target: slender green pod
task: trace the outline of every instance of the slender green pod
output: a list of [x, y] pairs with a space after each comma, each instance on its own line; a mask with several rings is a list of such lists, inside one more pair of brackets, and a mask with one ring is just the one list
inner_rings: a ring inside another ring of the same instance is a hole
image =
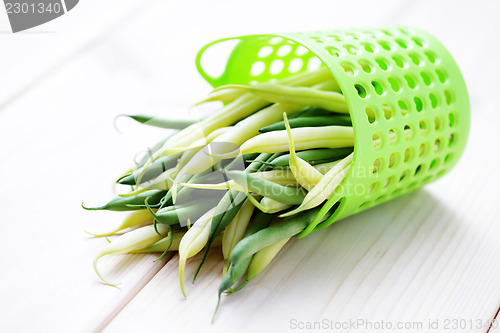
[[176, 132], [172, 132], [164, 138], [155, 144], [150, 148], [147, 149], [147, 151], [141, 159], [137, 162], [135, 167], [134, 170], [142, 167], [152, 158], [153, 154], [157, 152], [165, 143], [169, 138], [173, 136]]
[[125, 197], [119, 196], [113, 199], [103, 206], [99, 207], [85, 207], [82, 202], [82, 207], [87, 210], [101, 210], [120, 211], [124, 211], [141, 210], [146, 208], [144, 203], [147, 198], [149, 198], [149, 203], [152, 208], [159, 204], [161, 199], [168, 193], [164, 190], [149, 190], [137, 194], [133, 196], [129, 196]]
[[[346, 157], [353, 152], [353, 147], [344, 147], [346, 148], [322, 149], [314, 149], [301, 151], [296, 153], [297, 157], [301, 158], [311, 165], [323, 164], [329, 162], [336, 161], [342, 159]], [[288, 168], [290, 163], [290, 154], [285, 154], [275, 159], [268, 164], [275, 169], [282, 168]]]
[[249, 201], [245, 201], [241, 208], [233, 219], [225, 229], [223, 233], [222, 244], [222, 250], [225, 261], [223, 272], [225, 276], [225, 272], [230, 263], [228, 259], [231, 252], [234, 247], [243, 237], [246, 231], [251, 217], [254, 211], [254, 205]]
[[245, 283], [247, 283], [264, 270], [278, 253], [286, 244], [292, 237], [288, 237], [279, 241], [260, 250], [254, 254], [248, 268], [247, 277], [246, 275]]
[[[248, 258], [239, 261], [236, 265], [232, 262], [230, 266], [219, 287], [218, 298], [218, 302], [214, 314], [215, 315], [219, 307], [221, 298], [221, 294], [225, 291], [229, 289], [241, 279], [244, 275], [247, 270], [250, 263], [252, 257], [250, 255]], [[251, 222], [244, 236], [243, 240], [268, 227], [277, 215], [273, 214], [267, 214], [260, 211], [257, 211], [251, 219]]]
[[235, 170], [227, 172], [227, 175], [237, 183], [252, 192], [272, 199], [287, 204], [297, 205], [302, 203], [306, 195], [305, 191], [300, 188], [296, 188], [280, 185], [243, 171], [237, 171]]
[[128, 117], [142, 124], [150, 126], [168, 129], [172, 129], [181, 130], [191, 125], [198, 120], [176, 119], [165, 119], [154, 116], [140, 114], [136, 115], [127, 115], [123, 114], [116, 117]]
[[[243, 238], [235, 247], [232, 252], [230, 257], [231, 261], [231, 266], [236, 265], [243, 260], [252, 256], [256, 253], [264, 248], [295, 235], [302, 231], [314, 218], [320, 209], [319, 207], [309, 210], [285, 220], [277, 223], [267, 228], [261, 230], [248, 237]], [[329, 217], [328, 213], [325, 218]]]
[[[345, 116], [341, 115], [332, 114], [328, 116], [306, 117], [290, 118], [289, 121], [290, 128], [310, 127], [333, 126], [352, 126], [351, 120], [349, 116]], [[268, 126], [263, 127], [259, 129], [259, 133], [263, 133], [281, 130], [286, 130], [285, 122], [281, 121]]]
[[[207, 256], [209, 248], [215, 237], [217, 235], [222, 232], [233, 219], [246, 199], [246, 194], [244, 193], [231, 190], [228, 190], [217, 206], [212, 223], [210, 234], [207, 244], [208, 244], [194, 277], [193, 281], [195, 280]], [[256, 161], [252, 163], [244, 170], [249, 173], [257, 171], [261, 168], [263, 168], [261, 161], [266, 161], [273, 157], [273, 154], [261, 154], [256, 159]]]
[[186, 203], [165, 207], [159, 210], [155, 214], [151, 209], [150, 212], [152, 216], [153, 216], [154, 220], [161, 224], [168, 225], [173, 225], [185, 222], [189, 219], [193, 221], [197, 219], [204, 214], [207, 210], [209, 208], [217, 203], [216, 197], [215, 199], [204, 198], [204, 199], [194, 200]]
[[141, 182], [146, 182], [152, 180], [160, 175], [167, 170], [175, 167], [179, 159], [178, 155], [172, 156], [161, 157], [156, 160], [152, 162], [150, 166], [144, 170], [141, 168], [134, 170], [133, 173], [124, 176], [117, 180], [117, 183], [125, 185], [137, 185], [137, 180], [143, 172]]

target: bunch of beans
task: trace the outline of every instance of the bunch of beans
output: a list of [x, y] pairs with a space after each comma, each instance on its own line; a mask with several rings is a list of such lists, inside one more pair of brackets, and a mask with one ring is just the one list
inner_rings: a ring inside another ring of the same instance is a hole
[[194, 277], [198, 274], [209, 251], [222, 251], [224, 263], [219, 291], [219, 303], [222, 292], [231, 293], [242, 288], [266, 267], [286, 243], [294, 236], [301, 238], [326, 223], [339, 204], [325, 206], [325, 201], [331, 202], [351, 165], [354, 141], [353, 129], [344, 97], [328, 69], [322, 68], [314, 71], [299, 73], [278, 81], [248, 85], [228, 85], [217, 88], [205, 99], [194, 105], [215, 101], [222, 102], [222, 106], [211, 115], [197, 122], [163, 119], [142, 115], [127, 116], [143, 124], [169, 129], [170, 135], [158, 143], [130, 170], [118, 179], [116, 183], [131, 186], [132, 190], [113, 199], [102, 207], [84, 208], [90, 210], [132, 211], [118, 228], [106, 233], [93, 235], [98, 237], [118, 235], [98, 252], [94, 259], [94, 268], [99, 277], [109, 284], [97, 270], [97, 261], [105, 255], [131, 253], [165, 253], [178, 250], [180, 287], [184, 295], [184, 270], [187, 259], [203, 251], [203, 257]]

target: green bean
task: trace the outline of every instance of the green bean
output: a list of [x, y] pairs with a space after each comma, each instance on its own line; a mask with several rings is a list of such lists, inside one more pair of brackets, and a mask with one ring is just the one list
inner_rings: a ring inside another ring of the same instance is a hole
[[242, 239], [246, 231], [255, 207], [250, 201], [245, 201], [241, 208], [233, 219], [225, 229], [223, 233], [222, 248], [223, 256], [225, 260], [223, 271], [223, 276], [225, 273], [230, 264], [229, 257], [230, 254], [235, 245]]
[[149, 161], [152, 158], [153, 154], [157, 152], [165, 143], [169, 138], [173, 136], [176, 132], [173, 132], [155, 144], [150, 148], [148, 148], [147, 153], [136, 163], [136, 167], [134, 168], [139, 168], [143, 167], [145, 163]]
[[[248, 267], [251, 261], [252, 257], [250, 255], [248, 258], [241, 260], [235, 266], [232, 262], [219, 287], [218, 298], [218, 302], [216, 308], [214, 312], [214, 317], [219, 307], [221, 298], [221, 294], [225, 291], [229, 289], [242, 278]], [[257, 211], [251, 219], [251, 222], [242, 240], [250, 237], [261, 230], [267, 228], [275, 218], [276, 214], [267, 214], [260, 211]], [[236, 246], [242, 242], [240, 241]]]
[[146, 208], [144, 204], [145, 200], [149, 198], [150, 207], [154, 207], [159, 204], [161, 199], [167, 194], [167, 191], [161, 190], [150, 190], [139, 193], [133, 196], [125, 197], [119, 196], [113, 199], [103, 206], [99, 207], [85, 207], [82, 202], [82, 207], [87, 210], [102, 210], [121, 211], [125, 211], [140, 210]]
[[208, 208], [214, 205], [217, 201], [217, 197], [213, 198], [208, 198], [190, 201], [185, 203], [166, 207], [158, 210], [156, 213], [150, 210], [151, 215], [153, 216], [154, 220], [161, 224], [172, 225], [187, 221], [188, 219], [195, 220], [205, 213]]
[[292, 238], [288, 237], [264, 248], [260, 250], [254, 254], [250, 263], [248, 269], [247, 275], [244, 283], [247, 283], [265, 269], [272, 260], [289, 240]]
[[[345, 148], [321, 149], [313, 149], [301, 151], [296, 153], [296, 155], [310, 164], [313, 165], [321, 164], [342, 159], [346, 157], [353, 152], [353, 147], [347, 147]], [[285, 154], [273, 160], [272, 162], [268, 163], [273, 169], [289, 168], [290, 158], [290, 154]]]
[[[174, 167], [177, 163], [179, 159], [178, 155], [174, 156], [169, 156], [161, 157], [154, 161], [144, 172], [142, 176], [141, 182], [146, 182], [155, 178], [167, 170]], [[143, 171], [142, 168], [138, 168], [131, 174], [124, 176], [117, 181], [117, 183], [125, 185], [137, 185], [137, 180], [139, 176]]]
[[[351, 120], [349, 116], [337, 115], [333, 114], [329, 116], [307, 117], [301, 117], [297, 118], [289, 119], [290, 128], [310, 127], [331, 126], [335, 125], [342, 126], [352, 126]], [[281, 121], [259, 129], [259, 132], [263, 133], [286, 129], [284, 122]]]
[[[297, 150], [304, 150], [316, 148], [336, 148], [353, 147], [354, 143], [354, 135], [352, 127], [340, 126], [325, 126], [323, 127], [310, 127], [296, 128], [291, 130]], [[270, 153], [283, 152], [288, 151], [289, 145], [287, 131], [276, 131], [272, 132], [263, 133], [248, 140], [240, 147], [241, 154], [245, 154], [257, 152]]]
[[292, 87], [271, 83], [263, 84], [249, 86], [237, 85], [230, 85], [224, 86], [220, 89], [241, 89], [273, 103], [285, 103], [303, 106], [316, 106], [334, 112], [349, 114], [349, 110], [344, 96], [340, 93], [332, 91], [324, 91], [317, 89], [306, 87]]
[[[248, 237], [243, 238], [235, 247], [232, 252], [230, 258], [232, 262], [231, 266], [236, 265], [245, 259], [250, 257], [260, 250], [275, 243], [297, 234], [303, 230], [314, 218], [320, 208], [315, 208], [310, 210], [309, 210], [261, 230]], [[326, 217], [330, 217], [328, 213]]]
[[123, 114], [116, 117], [128, 117], [142, 124], [150, 126], [168, 129], [172, 129], [181, 130], [191, 125], [198, 120], [174, 119], [164, 119], [153, 116], [140, 114], [136, 115], [127, 115]]
[[302, 203], [306, 195], [303, 189], [284, 186], [260, 178], [252, 174], [241, 171], [228, 171], [226, 175], [237, 183], [250, 191], [265, 197], [287, 204], [298, 204]]

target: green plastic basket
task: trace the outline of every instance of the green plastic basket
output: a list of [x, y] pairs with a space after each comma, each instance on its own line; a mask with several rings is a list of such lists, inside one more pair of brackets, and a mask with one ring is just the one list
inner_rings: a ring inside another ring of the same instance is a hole
[[[308, 70], [322, 64], [330, 69], [346, 98], [353, 124], [355, 140], [354, 156], [350, 171], [335, 194], [324, 206], [324, 213], [340, 198], [340, 204], [335, 213], [315, 229], [320, 229], [334, 222], [415, 190], [445, 174], [456, 164], [466, 145], [470, 122], [470, 107], [465, 83], [458, 67], [450, 54], [440, 42], [426, 32], [413, 28], [394, 27], [385, 29], [316, 31], [275, 35], [254, 35], [217, 40], [202, 47], [196, 59], [196, 64], [201, 75], [214, 87], [226, 84], [247, 84], [282, 78], [297, 72]], [[238, 40], [229, 57], [223, 74], [215, 78], [208, 75], [201, 64], [201, 58], [207, 49], [227, 40]], [[374, 149], [373, 142], [379, 138], [382, 143], [378, 149]], [[367, 118], [367, 113], [375, 113], [375, 120]]]

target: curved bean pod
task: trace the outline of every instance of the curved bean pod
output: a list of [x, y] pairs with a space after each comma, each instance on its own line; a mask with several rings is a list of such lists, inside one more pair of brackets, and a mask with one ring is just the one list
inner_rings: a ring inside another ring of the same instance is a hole
[[349, 169], [353, 155], [351, 154], [340, 162], [323, 176], [319, 183], [307, 194], [304, 200], [299, 207], [291, 211], [281, 215], [280, 217], [290, 216], [302, 211], [311, 209], [317, 206], [330, 197], [343, 180]]
[[346, 103], [345, 98], [341, 93], [332, 91], [326, 91], [305, 87], [292, 87], [270, 83], [265, 83], [253, 86], [233, 85], [222, 86], [224, 87], [220, 89], [241, 89], [273, 103], [285, 103], [303, 106], [315, 106], [334, 112], [349, 114], [349, 110]]
[[250, 191], [265, 197], [268, 197], [274, 200], [287, 204], [291, 204], [293, 205], [302, 203], [306, 196], [304, 191], [299, 188], [294, 188], [280, 185], [267, 180], [262, 179], [252, 174], [241, 171], [230, 171], [226, 174], [237, 183]]
[[200, 252], [207, 243], [211, 226], [212, 219], [216, 208], [212, 208], [198, 219], [185, 234], [179, 245], [179, 280], [182, 293], [186, 298], [186, 294], [184, 288], [184, 271], [186, 260]]
[[311, 165], [296, 155], [295, 150], [293, 139], [290, 126], [288, 122], [287, 116], [284, 112], [283, 116], [289, 141], [290, 161], [290, 169], [300, 185], [309, 191], [320, 181], [323, 175], [318, 171]]
[[123, 114], [116, 117], [128, 117], [142, 124], [150, 126], [168, 129], [172, 129], [181, 130], [197, 122], [197, 120], [177, 119], [163, 119], [158, 117], [147, 115], [137, 114], [139, 115], [127, 115]]
[[[349, 116], [337, 115], [333, 114], [329, 116], [305, 117], [301, 117], [289, 119], [289, 124], [291, 128], [310, 127], [333, 126], [352, 126], [351, 120]], [[280, 130], [285, 130], [286, 128], [284, 121], [281, 121], [265, 127], [260, 128], [258, 132], [263, 133], [270, 132]]]
[[255, 208], [250, 201], [245, 201], [241, 208], [233, 219], [226, 228], [223, 233], [222, 244], [222, 250], [225, 261], [223, 275], [230, 263], [228, 259], [231, 252], [234, 247], [243, 237], [246, 231], [251, 217]]
[[125, 197], [119, 196], [113, 199], [103, 206], [99, 207], [85, 207], [82, 202], [82, 207], [87, 210], [102, 210], [121, 211], [125, 211], [140, 210], [146, 208], [144, 204], [145, 200], [149, 197], [149, 202], [152, 207], [160, 203], [160, 201], [168, 192], [164, 190], [149, 190], [137, 194], [133, 196], [127, 196]]
[[105, 280], [98, 270], [97, 265], [99, 259], [106, 255], [113, 254], [122, 254], [130, 252], [136, 249], [142, 248], [153, 244], [163, 238], [167, 234], [169, 230], [167, 226], [158, 226], [159, 235], [156, 231], [153, 226], [146, 226], [141, 228], [134, 230], [120, 236], [110, 243], [98, 251], [94, 257], [93, 266], [96, 273], [103, 282], [107, 284], [116, 286], [116, 285]]
[[[295, 145], [297, 150], [304, 150], [318, 148], [336, 148], [353, 147], [354, 143], [354, 135], [352, 127], [338, 126], [324, 126], [326, 127], [302, 128], [296, 128], [291, 130], [292, 134], [295, 139]], [[247, 140], [240, 148], [240, 152], [243, 154], [258, 152], [265, 152], [269, 153], [284, 152], [288, 151], [289, 145], [287, 131], [275, 131], [273, 132], [264, 133]]]
[[143, 225], [143, 224], [148, 223], [152, 224], [153, 222], [152, 217], [148, 210], [144, 209], [145, 210], [140, 210], [133, 212], [126, 217], [121, 224], [114, 229], [110, 231], [102, 233], [94, 233], [86, 232], [95, 237], [105, 237], [113, 235], [118, 232], [125, 229]]
[[264, 270], [272, 260], [291, 238], [292, 237], [288, 237], [279, 241], [260, 250], [254, 254], [250, 263], [245, 281], [247, 283]]

